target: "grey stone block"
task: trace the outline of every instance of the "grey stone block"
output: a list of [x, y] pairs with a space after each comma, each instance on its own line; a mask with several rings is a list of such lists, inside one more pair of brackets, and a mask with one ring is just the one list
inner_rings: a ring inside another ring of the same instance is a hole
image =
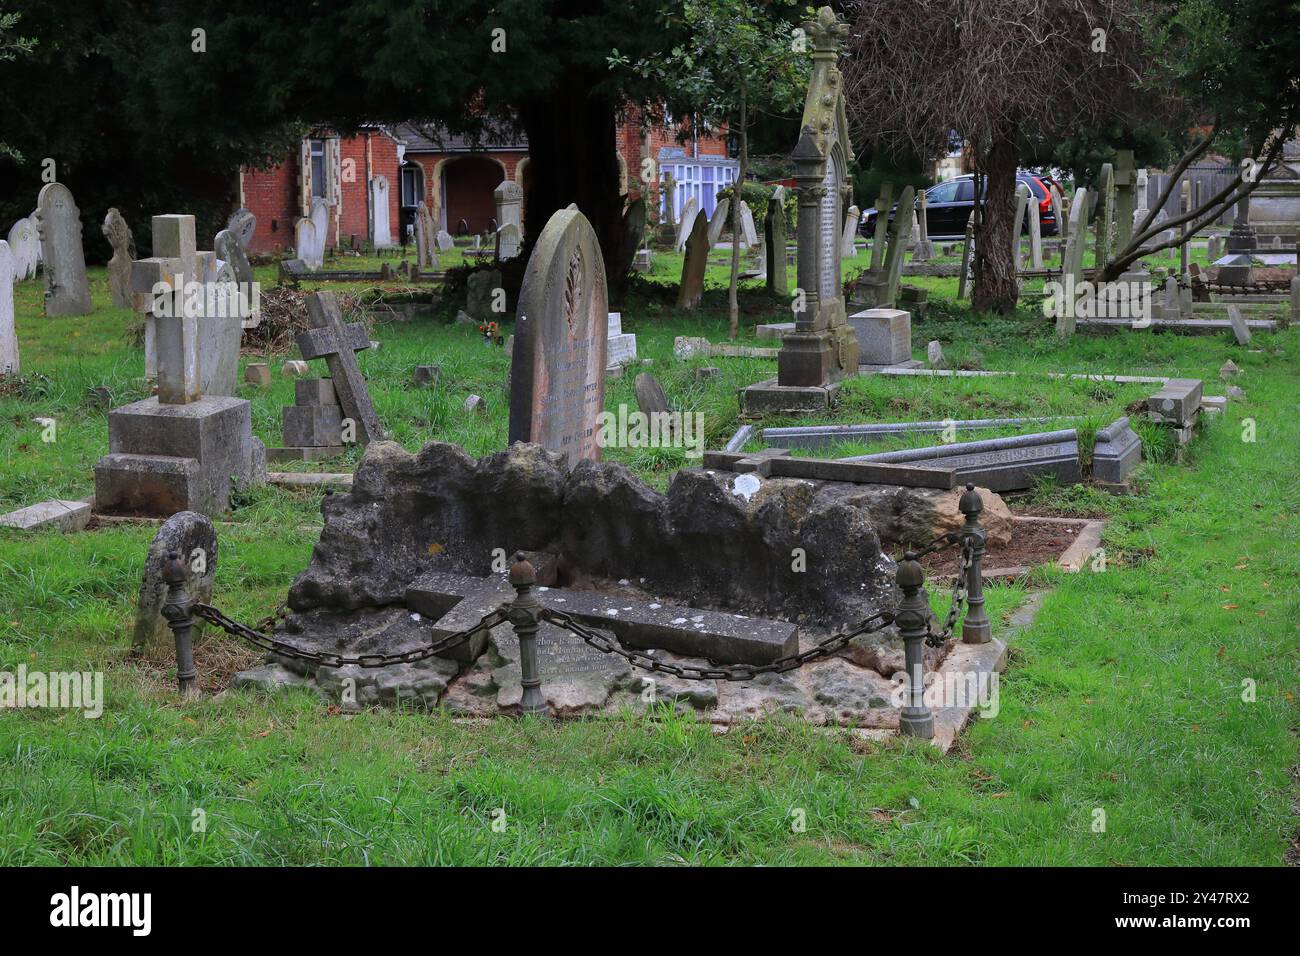
[[139, 515], [153, 515], [190, 510], [206, 514], [217, 514], [227, 509], [229, 496], [219, 497], [215, 495], [197, 459], [183, 457], [110, 453], [95, 464], [96, 510], [105, 513]]
[[295, 404], [299, 406], [338, 406], [338, 398], [331, 378], [305, 378], [295, 381]]
[[849, 316], [847, 320], [853, 329], [859, 345], [859, 360], [860, 364], [890, 366], [911, 360], [911, 316], [906, 310], [879, 308], [864, 310]]
[[339, 405], [297, 405], [283, 407], [283, 437], [286, 446], [336, 446], [341, 444], [342, 426], [342, 413]]
[[1128, 417], [1123, 417], [1096, 434], [1092, 462], [1092, 476], [1095, 481], [1110, 484], [1122, 484], [1141, 461], [1141, 438], [1132, 430]]
[[65, 532], [75, 532], [85, 528], [91, 516], [91, 507], [87, 502], [60, 500], [56, 499], [38, 503], [0, 516], [0, 525], [30, 531], [52, 528]]
[[1157, 392], [1146, 399], [1150, 419], [1161, 423], [1184, 427], [1192, 423], [1198, 411], [1202, 400], [1203, 384], [1201, 380], [1183, 379], [1171, 379]]
[[768, 413], [794, 413], [824, 411], [833, 404], [841, 384], [836, 382], [823, 386], [779, 386], [775, 378], [746, 388], [740, 392], [742, 412], [747, 415], [760, 415]]

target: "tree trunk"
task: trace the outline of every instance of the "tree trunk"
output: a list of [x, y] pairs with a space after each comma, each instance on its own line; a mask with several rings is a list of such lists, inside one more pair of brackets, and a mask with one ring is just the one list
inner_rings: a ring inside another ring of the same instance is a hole
[[741, 212], [740, 207], [743, 196], [743, 186], [747, 170], [747, 103], [743, 89], [741, 94], [739, 120], [740, 156], [737, 180], [733, 188], [733, 200], [730, 206], [730, 223], [732, 234], [732, 243], [728, 305], [729, 311], [729, 339], [737, 339], [739, 324], [738, 297], [738, 281], [740, 256]]
[[508, 289], [518, 289], [524, 267], [536, 241], [552, 214], [574, 202], [591, 224], [601, 245], [611, 305], [620, 303], [627, 284], [627, 274], [620, 274], [619, 254], [623, 241], [623, 215], [624, 197], [620, 189], [615, 140], [616, 112], [614, 103], [591, 92], [598, 78], [577, 71], [564, 74], [546, 98], [520, 105], [519, 118], [529, 142], [528, 189], [525, 200], [525, 244], [512, 275], [505, 277]]
[[1007, 125], [995, 136], [988, 151], [985, 165], [987, 176], [985, 203], [977, 223], [976, 252], [972, 306], [975, 311], [989, 311], [1005, 314], [1014, 311], [1018, 296], [1018, 290], [1012, 244], [1012, 233], [1015, 205], [1017, 158], [1015, 127]]

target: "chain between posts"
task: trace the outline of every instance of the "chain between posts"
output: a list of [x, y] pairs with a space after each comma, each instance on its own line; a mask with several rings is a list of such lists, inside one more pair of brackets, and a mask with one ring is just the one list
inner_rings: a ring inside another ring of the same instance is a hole
[[441, 638], [428, 645], [403, 652], [347, 656], [336, 653], [307, 651], [242, 624], [230, 618], [214, 606], [198, 603], [191, 608], [194, 615], [261, 649], [279, 656], [301, 660], [321, 666], [333, 668], [356, 666], [369, 669], [421, 661], [460, 645], [482, 630], [493, 628], [507, 620], [505, 609], [499, 608], [484, 616], [479, 623], [469, 628]]

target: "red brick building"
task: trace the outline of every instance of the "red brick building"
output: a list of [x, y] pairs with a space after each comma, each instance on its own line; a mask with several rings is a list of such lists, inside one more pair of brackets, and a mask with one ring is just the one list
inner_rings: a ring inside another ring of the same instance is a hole
[[[439, 127], [410, 123], [364, 127], [354, 135], [341, 137], [324, 130], [302, 141], [298, 156], [265, 171], [247, 167], [239, 172], [239, 201], [258, 217], [250, 252], [271, 255], [293, 245], [295, 220], [309, 214], [314, 200], [324, 198], [330, 209], [327, 245], [353, 240], [382, 246], [400, 243], [420, 202], [428, 206], [438, 226], [452, 233], [481, 233], [493, 227], [496, 211], [493, 190], [505, 179], [516, 181], [528, 195], [528, 148], [524, 135], [504, 128], [492, 129], [480, 142], [472, 143]], [[670, 172], [675, 182], [674, 220], [691, 195], [711, 216], [717, 191], [735, 179], [738, 163], [727, 155], [725, 130], [698, 136], [679, 144], [675, 126], [658, 125], [642, 132], [639, 111], [631, 108], [615, 134], [621, 192], [638, 195], [644, 156], [654, 157], [659, 178]], [[662, 214], [665, 197], [656, 196]]]

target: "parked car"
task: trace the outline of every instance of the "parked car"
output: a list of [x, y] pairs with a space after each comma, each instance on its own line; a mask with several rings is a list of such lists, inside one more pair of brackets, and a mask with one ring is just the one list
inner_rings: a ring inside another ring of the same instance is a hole
[[[974, 208], [974, 176], [966, 175], [931, 186], [925, 190], [927, 206], [927, 231], [930, 239], [952, 239], [964, 237], [966, 224]], [[1056, 182], [1044, 174], [1029, 172], [1018, 172], [1017, 181], [1027, 184], [1033, 198], [1039, 205], [1042, 234], [1046, 236], [1056, 235], [1059, 231], [1048, 188]], [[874, 236], [877, 210], [871, 207], [862, 216], [859, 232], [869, 239]], [[897, 208], [896, 202], [889, 212], [888, 222], [892, 225]], [[1028, 224], [1022, 224], [1022, 234], [1027, 234]], [[915, 208], [919, 211], [919, 195], [915, 201]]]

